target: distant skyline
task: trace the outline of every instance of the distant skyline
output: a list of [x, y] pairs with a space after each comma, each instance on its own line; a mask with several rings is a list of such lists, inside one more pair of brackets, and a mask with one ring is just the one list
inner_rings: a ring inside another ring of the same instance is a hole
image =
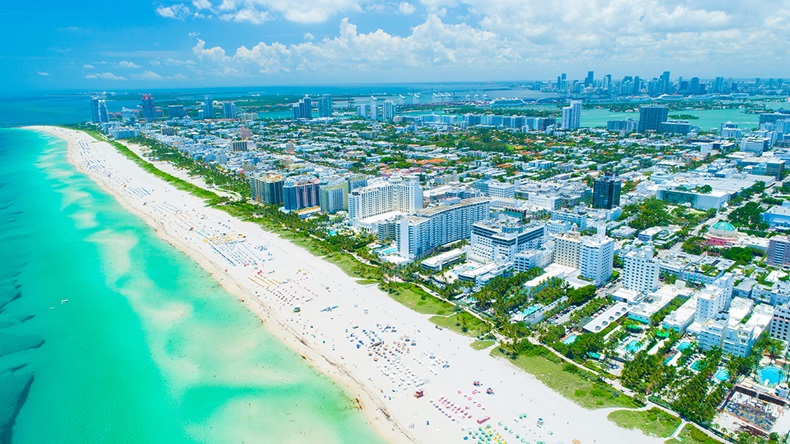
[[599, 78], [610, 72], [616, 78], [636, 74], [647, 80], [668, 69], [674, 78], [703, 77], [767, 78], [787, 76], [789, 66], [790, 28], [790, 0], [771, 1], [699, 0], [600, 0], [541, 2], [529, 0], [499, 0], [493, 3], [462, 0], [372, 1], [358, 0], [321, 0], [305, 2], [278, 0], [207, 0], [110, 3], [91, 0], [69, 3], [50, 0], [42, 2], [14, 2], [0, 9], [4, 47], [0, 60], [0, 91], [75, 89], [96, 90], [228, 86], [467, 81], [549, 80], [566, 71], [569, 79], [583, 79], [589, 69]]

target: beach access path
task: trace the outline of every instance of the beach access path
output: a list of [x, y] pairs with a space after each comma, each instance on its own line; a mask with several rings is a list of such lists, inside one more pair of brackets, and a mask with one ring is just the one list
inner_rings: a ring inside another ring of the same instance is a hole
[[[458, 442], [484, 434], [510, 442], [529, 442], [566, 443], [576, 438], [583, 443], [663, 443], [662, 439], [648, 437], [637, 431], [622, 429], [606, 419], [606, 411], [586, 410], [543, 385], [539, 380], [508, 362], [470, 348], [471, 339], [433, 325], [426, 316], [406, 308], [373, 286], [361, 284], [343, 273], [341, 269], [253, 223], [238, 220], [146, 172], [107, 143], [96, 140], [83, 132], [53, 127], [36, 128], [69, 141], [69, 160], [127, 208], [145, 220], [161, 237], [194, 259], [261, 319], [267, 328], [317, 369], [337, 381], [357, 403], [372, 425], [390, 442]], [[495, 394], [485, 394], [489, 386]], [[421, 389], [425, 396], [414, 396]]]

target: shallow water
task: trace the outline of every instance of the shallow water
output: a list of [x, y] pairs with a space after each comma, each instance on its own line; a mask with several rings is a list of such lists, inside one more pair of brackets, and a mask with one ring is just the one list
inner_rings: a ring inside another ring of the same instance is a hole
[[156, 236], [139, 218], [131, 215], [65, 160], [66, 142], [27, 130], [0, 129], [0, 320], [0, 442], [36, 443], [135, 442], [376, 442], [381, 441], [348, 397], [336, 384], [317, 372], [265, 330], [261, 322], [196, 263]]

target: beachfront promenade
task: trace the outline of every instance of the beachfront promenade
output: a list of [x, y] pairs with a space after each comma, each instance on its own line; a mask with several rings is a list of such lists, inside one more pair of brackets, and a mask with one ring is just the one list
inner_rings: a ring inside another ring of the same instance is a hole
[[[360, 284], [332, 264], [315, 257], [303, 249], [249, 222], [242, 222], [217, 209], [206, 207], [203, 201], [148, 174], [109, 145], [77, 131], [49, 127], [50, 132], [69, 141], [69, 159], [130, 210], [142, 217], [164, 238], [196, 260], [263, 319], [268, 328], [320, 370], [344, 385], [351, 396], [358, 399], [371, 423], [392, 442], [462, 442], [465, 436], [474, 442], [486, 434], [494, 442], [569, 442], [578, 438], [582, 443], [663, 442], [635, 431], [623, 430], [606, 419], [606, 411], [588, 411], [547, 388], [532, 376], [510, 364], [469, 347], [471, 339], [435, 327], [424, 316], [401, 305], [373, 286]], [[424, 390], [424, 397], [414, 397], [417, 390]], [[481, 380], [481, 387], [473, 386], [472, 381]], [[490, 386], [495, 394], [485, 393]]]

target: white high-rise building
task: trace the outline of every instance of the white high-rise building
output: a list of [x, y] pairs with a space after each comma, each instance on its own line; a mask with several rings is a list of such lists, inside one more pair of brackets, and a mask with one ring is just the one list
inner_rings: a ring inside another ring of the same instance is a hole
[[385, 121], [392, 121], [396, 115], [397, 109], [395, 102], [390, 100], [386, 100], [383, 104], [382, 109], [382, 119]]
[[581, 127], [581, 119], [582, 101], [571, 100], [569, 106], [562, 108], [562, 120], [561, 125], [563, 130], [573, 130]]
[[575, 268], [579, 268], [580, 249], [581, 243], [581, 237], [578, 231], [573, 230], [568, 232], [559, 234], [554, 237], [554, 257], [553, 262], [564, 266]]
[[423, 257], [434, 251], [436, 247], [463, 239], [469, 238], [473, 223], [489, 218], [489, 197], [478, 197], [461, 200], [454, 204], [442, 205], [426, 208], [416, 212], [414, 216], [403, 216], [397, 221], [396, 238], [398, 253], [401, 257], [412, 260]]
[[371, 95], [370, 100], [370, 119], [373, 120], [378, 120], [378, 110], [377, 99]]
[[488, 181], [488, 195], [492, 197], [507, 198], [513, 199], [515, 196], [515, 191], [516, 187], [515, 184], [509, 183], [505, 183], [493, 180]]
[[528, 249], [536, 249], [542, 246], [545, 241], [545, 224], [538, 224], [525, 226], [514, 219], [508, 218], [510, 220], [492, 219], [477, 222], [471, 226], [471, 239], [467, 255], [468, 259], [484, 263], [492, 262], [503, 263], [513, 262], [515, 254]]
[[609, 280], [612, 274], [612, 270], [614, 253], [614, 240], [606, 236], [601, 226], [596, 236], [582, 238], [580, 249], [579, 262], [580, 276], [592, 280], [597, 287]]
[[358, 105], [358, 116], [363, 117], [361, 118], [367, 119], [369, 116], [369, 108], [370, 108], [369, 104], [364, 104], [364, 103]]
[[715, 318], [718, 313], [726, 309], [730, 302], [733, 289], [733, 274], [727, 273], [711, 284], [706, 286], [698, 296], [694, 322], [701, 324], [710, 319]]
[[352, 226], [357, 227], [360, 220], [373, 216], [395, 211], [411, 214], [423, 208], [423, 195], [418, 176], [407, 176], [403, 178], [394, 174], [386, 181], [376, 182], [365, 187], [357, 188], [351, 191], [348, 197], [349, 217]]
[[653, 259], [653, 249], [651, 244], [648, 244], [632, 250], [623, 255], [624, 268], [623, 273], [623, 285], [625, 288], [647, 294], [657, 289], [659, 273], [659, 263]]

